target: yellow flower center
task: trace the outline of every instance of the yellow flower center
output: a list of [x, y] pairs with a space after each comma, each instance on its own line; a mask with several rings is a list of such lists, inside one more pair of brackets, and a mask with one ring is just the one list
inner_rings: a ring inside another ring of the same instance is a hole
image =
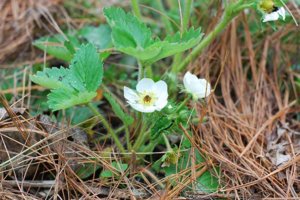
[[149, 95], [145, 95], [147, 96], [144, 96], [143, 100], [145, 104], [151, 102], [151, 98], [152, 99]]
[[154, 103], [157, 99], [155, 95], [156, 94], [150, 93], [143, 93], [139, 95], [140, 97], [140, 101], [139, 101], [142, 105], [146, 106], [150, 106], [154, 104]]

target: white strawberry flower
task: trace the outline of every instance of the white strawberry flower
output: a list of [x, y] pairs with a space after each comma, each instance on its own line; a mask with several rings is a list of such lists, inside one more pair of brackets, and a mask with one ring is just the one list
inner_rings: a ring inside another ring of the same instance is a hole
[[165, 107], [167, 105], [168, 101], [167, 102], [168, 96], [168, 91], [167, 84], [163, 81], [161, 80], [157, 82], [155, 82], [151, 79], [147, 78], [143, 78], [143, 79], [139, 81], [136, 87], [136, 91], [133, 90], [125, 86], [124, 87], [124, 96], [127, 101], [131, 107], [138, 111], [146, 113], [154, 112], [155, 111], [159, 111]]
[[263, 20], [263, 22], [274, 21], [278, 20], [280, 16], [281, 16], [284, 21], [285, 19], [285, 9], [282, 7], [277, 10], [268, 14], [265, 14]]
[[211, 88], [210, 83], [209, 83], [204, 79], [198, 79], [196, 75], [192, 74], [188, 71], [184, 76], [183, 81], [186, 92], [191, 93], [193, 97], [193, 99], [198, 99], [207, 97], [211, 92]]

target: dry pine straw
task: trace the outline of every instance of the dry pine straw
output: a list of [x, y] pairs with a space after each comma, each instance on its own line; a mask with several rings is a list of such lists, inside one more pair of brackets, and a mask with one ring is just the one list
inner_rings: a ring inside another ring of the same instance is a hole
[[[299, 132], [300, 128], [299, 122], [292, 118], [299, 112], [299, 106], [295, 100], [296, 95], [293, 90], [293, 76], [289, 68], [292, 62], [292, 55], [296, 53], [292, 39], [288, 40], [285, 44], [281, 43], [280, 39], [290, 33], [296, 31], [298, 27], [288, 25], [273, 33], [269, 31], [270, 35], [263, 37], [263, 41], [255, 44], [249, 32], [249, 26], [244, 15], [233, 22], [221, 38], [217, 41], [190, 67], [207, 78], [209, 73], [215, 82], [218, 75], [212, 73], [221, 73], [216, 92], [221, 89], [221, 93], [215, 93], [210, 100], [208, 106], [209, 121], [195, 128], [195, 139], [199, 145], [199, 150], [209, 157], [221, 167], [224, 187], [221, 191], [241, 197], [249, 198], [255, 194], [261, 197], [275, 197], [284, 199], [289, 198], [300, 198], [299, 171], [300, 156], [299, 147], [299, 141], [295, 144], [286, 132], [286, 153], [291, 155], [291, 159], [279, 166], [274, 165], [266, 156], [267, 150], [268, 137], [280, 127], [285, 125]], [[241, 41], [236, 26], [242, 26], [246, 37], [245, 41]], [[288, 46], [291, 42], [291, 48], [283, 50], [283, 46]], [[294, 152], [297, 147], [298, 152]]]
[[[292, 40], [284, 44], [279, 40], [296, 29], [293, 25], [288, 25], [274, 33], [270, 31], [268, 36], [258, 42], [251, 36], [245, 16], [239, 16], [221, 36], [193, 63], [189, 66], [192, 71], [211, 80], [213, 84], [217, 85], [216, 92], [207, 100], [207, 108], [199, 105], [197, 110], [201, 119], [205, 114], [208, 118], [207, 122], [194, 127], [194, 137], [190, 139], [194, 147], [210, 158], [206, 163], [181, 172], [175, 176], [181, 177], [182, 182], [175, 187], [168, 187], [167, 179], [158, 180], [147, 168], [136, 167], [131, 173], [139, 173], [144, 176], [145, 184], [136, 182], [132, 179], [125, 176], [119, 181], [102, 183], [95, 177], [87, 181], [79, 181], [68, 163], [69, 158], [80, 162], [93, 162], [93, 160], [87, 160], [86, 157], [93, 157], [104, 166], [110, 168], [109, 161], [103, 155], [72, 143], [78, 154], [75, 158], [71, 158], [63, 153], [53, 152], [47, 145], [42, 147], [37, 145], [36, 148], [43, 151], [39, 152], [36, 157], [28, 157], [27, 161], [35, 163], [47, 163], [49, 170], [56, 176], [56, 181], [41, 180], [41, 182], [25, 181], [14, 182], [2, 179], [2, 183], [0, 187], [0, 195], [8, 199], [35, 199], [42, 194], [32, 192], [29, 188], [34, 188], [35, 184], [39, 184], [44, 188], [50, 188], [50, 192], [46, 190], [41, 192], [58, 197], [58, 192], [61, 187], [73, 192], [64, 195], [76, 198], [82, 197], [96, 199], [99, 194], [113, 198], [132, 198], [134, 192], [129, 189], [117, 189], [120, 183], [125, 184], [130, 188], [147, 188], [147, 191], [153, 194], [152, 199], [174, 199], [181, 195], [182, 190], [202, 173], [202, 169], [208, 169], [213, 170], [213, 166], [220, 166], [222, 187], [218, 193], [207, 195], [190, 193], [190, 198], [208, 198], [215, 197], [255, 199], [262, 197], [294, 198], [299, 196], [299, 152], [295, 152], [292, 139], [287, 134], [286, 138], [290, 140], [287, 150], [292, 156], [289, 161], [279, 166], [274, 165], [266, 156], [267, 136], [273, 133], [280, 126], [287, 124], [291, 129], [299, 130], [299, 123], [291, 118], [299, 111], [299, 106], [294, 103], [294, 91], [289, 89], [294, 87], [280, 87], [293, 85], [291, 72], [287, 68], [292, 62], [291, 57], [296, 49]], [[243, 26], [245, 41], [242, 41], [237, 30], [237, 26]], [[59, 162], [52, 157], [54, 153], [59, 155]], [[268, 56], [271, 52], [274, 59], [270, 61]], [[108, 185], [113, 186], [108, 190], [103, 187]], [[166, 189], [158, 189], [163, 185], [167, 185]], [[188, 172], [192, 172], [192, 177], [187, 176]], [[117, 155], [110, 160], [118, 160]], [[0, 59], [6, 54], [0, 53]], [[23, 44], [23, 40], [16, 45]], [[183, 134], [187, 131], [182, 129]], [[102, 147], [97, 147], [100, 151]], [[22, 8], [21, 4], [17, 4]]]
[[42, 28], [48, 31], [51, 29], [45, 27], [50, 24], [50, 27], [54, 27], [58, 32], [59, 29], [52, 15], [54, 13], [58, 13], [62, 9], [58, 9], [59, 3], [61, 3], [61, 0], [0, 0], [0, 5], [0, 63], [10, 59], [11, 60], [15, 61], [16, 59], [21, 57], [18, 53], [25, 53], [24, 49], [30, 50], [31, 46], [31, 42], [33, 38], [34, 32], [37, 28]]

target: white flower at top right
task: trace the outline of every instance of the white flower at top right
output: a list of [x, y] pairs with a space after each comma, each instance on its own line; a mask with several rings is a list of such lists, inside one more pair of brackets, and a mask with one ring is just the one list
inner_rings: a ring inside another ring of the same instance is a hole
[[184, 76], [183, 80], [184, 86], [187, 92], [193, 95], [193, 99], [197, 99], [204, 98], [210, 95], [211, 91], [211, 87], [210, 83], [207, 82], [206, 79], [201, 79], [196, 76], [197, 75], [191, 74], [188, 70]]
[[279, 7], [281, 8], [277, 8], [279, 9], [275, 11], [268, 14], [265, 14], [263, 20], [263, 22], [274, 21], [278, 20], [280, 16], [281, 16], [284, 21], [285, 19], [285, 11], [284, 7]]

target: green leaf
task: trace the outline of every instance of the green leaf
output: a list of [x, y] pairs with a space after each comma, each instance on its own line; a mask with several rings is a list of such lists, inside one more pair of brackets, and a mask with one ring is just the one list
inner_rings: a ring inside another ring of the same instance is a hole
[[108, 170], [103, 170], [100, 175], [101, 178], [109, 178], [113, 177], [113, 175], [112, 171]]
[[94, 44], [97, 48], [101, 49], [105, 49], [111, 47], [112, 43], [111, 38], [111, 28], [107, 25], [101, 25], [97, 27], [91, 26], [87, 26], [79, 30], [79, 36], [81, 36], [87, 40], [90, 43]]
[[[114, 161], [111, 164], [111, 165], [116, 171], [120, 173], [120, 172], [124, 172], [128, 167], [128, 164], [118, 163]], [[113, 177], [114, 173], [110, 170], [103, 170], [100, 175], [100, 177], [105, 178], [109, 178]]]
[[76, 174], [82, 179], [85, 179], [96, 173], [96, 172], [100, 167], [100, 165], [96, 165], [96, 163], [85, 163], [85, 164], [76, 170]]
[[[58, 34], [51, 37], [46, 37], [38, 38], [40, 39], [34, 41], [33, 45], [40, 49], [57, 58], [65, 61], [69, 61], [71, 60], [73, 56], [71, 52], [65, 47], [64, 42], [67, 41], [62, 35], [61, 35]], [[79, 41], [73, 36], [66, 34], [67, 38], [72, 45], [72, 46], [77, 47], [79, 47]]]
[[139, 21], [136, 17], [131, 14], [127, 14], [120, 8], [111, 7], [109, 8], [104, 8], [104, 14], [106, 18], [108, 23], [112, 29], [112, 39], [114, 44], [116, 48], [125, 47], [134, 47], [138, 49], [143, 49], [147, 47], [153, 43], [151, 30], [143, 23]]
[[104, 13], [108, 23], [112, 29], [112, 38], [114, 45], [116, 49], [122, 52], [135, 57], [140, 60], [145, 64], [150, 65], [155, 62], [161, 59], [184, 51], [191, 48], [197, 44], [201, 41], [203, 35], [200, 28], [195, 30], [196, 29], [192, 28], [185, 32], [181, 34], [178, 31], [175, 35], [166, 37], [163, 41], [156, 39], [157, 40], [152, 39], [152, 34], [149, 28], [145, 24], [141, 22], [134, 16], [129, 13], [127, 15], [121, 8], [105, 8]]
[[44, 87], [51, 89], [63, 88], [70, 87], [68, 82], [69, 82], [70, 77], [69, 76], [70, 74], [70, 70], [62, 67], [63, 68], [58, 68], [54, 67], [50, 69], [48, 68], [47, 67], [44, 71], [40, 71], [35, 75], [30, 76], [31, 80], [36, 83]]
[[197, 44], [199, 43], [203, 36], [203, 35], [200, 28], [194, 30], [194, 28], [192, 28], [182, 34], [182, 37], [178, 31], [175, 35], [166, 37], [164, 41], [158, 41], [151, 47], [156, 46], [161, 47], [161, 51], [158, 55], [150, 59], [144, 61], [150, 64], [155, 62], [163, 58], [182, 52], [191, 48]]
[[219, 180], [218, 176], [219, 172], [219, 168], [217, 168], [217, 175], [213, 175], [210, 171], [206, 171], [198, 178], [197, 179], [197, 190], [202, 191], [200, 192], [211, 193], [216, 192], [219, 186]]
[[[213, 171], [205, 171], [201, 176], [197, 178], [197, 190], [202, 191], [200, 192], [211, 193], [217, 191], [217, 190], [219, 186], [219, 178], [220, 170], [217, 166], [217, 168], [215, 168], [216, 173], [213, 173]], [[167, 176], [170, 176], [174, 174], [180, 174], [180, 172], [185, 170], [191, 167], [191, 162], [190, 151], [182, 151], [180, 157], [177, 164], [172, 164], [171, 162], [170, 166], [162, 168]], [[205, 160], [201, 155], [197, 149], [195, 149], [196, 163], [197, 164], [201, 164], [199, 163], [205, 162]], [[176, 177], [176, 182], [172, 179], [170, 180], [172, 184], [177, 184], [178, 180], [180, 181], [179, 177], [177, 175]], [[202, 169], [197, 169], [200, 170]]]
[[[59, 113], [57, 117], [59, 118], [60, 116], [60, 120], [58, 121], [62, 121], [62, 120], [67, 118], [70, 119], [71, 126], [72, 125], [79, 125], [79, 123], [81, 127], [84, 127], [84, 121], [85, 122], [93, 116], [95, 116], [94, 115], [91, 110], [87, 107], [83, 106], [79, 107], [72, 107], [65, 110], [65, 113]], [[80, 114], [80, 115], [78, 114], [79, 112]], [[81, 124], [82, 122], [83, 124]]]
[[134, 119], [132, 117], [125, 113], [121, 107], [114, 98], [113, 96], [108, 93], [104, 93], [104, 96], [110, 104], [111, 105], [114, 112], [123, 122], [123, 123], [127, 125], [127, 126], [133, 123]]
[[50, 94], [48, 96], [48, 104], [51, 109], [55, 111], [56, 110], [63, 109], [71, 107], [75, 105], [87, 103], [91, 101], [96, 95], [96, 91], [102, 81], [103, 73], [103, 68], [101, 60], [100, 62], [100, 57], [95, 48], [91, 43], [86, 45], [82, 45], [79, 50], [75, 54], [72, 60], [72, 64], [69, 69], [63, 68], [52, 68], [50, 69], [46, 68], [43, 72], [39, 72], [35, 75], [31, 76], [31, 80], [36, 83], [48, 88], [52, 89]]
[[100, 84], [101, 84], [103, 76], [103, 65], [100, 59], [96, 49], [92, 44], [88, 44], [86, 45], [82, 45], [79, 50], [75, 53], [74, 57], [71, 62], [70, 69], [74, 76], [74, 83], [78, 82], [82, 83], [85, 89], [86, 90], [90, 92], [95, 91], [96, 91]]
[[161, 51], [161, 47], [159, 46], [154, 46], [154, 45], [144, 49], [138, 49], [131, 47], [121, 47], [117, 49], [122, 52], [132, 56], [138, 59], [139, 60], [143, 61], [152, 60], [150, 59], [154, 58], [159, 55]]
[[65, 40], [64, 45], [72, 55], [73, 57], [73, 53], [74, 55], [76, 51], [74, 46], [73, 45], [70, 41], [66, 41]]
[[171, 128], [174, 123], [174, 121], [170, 119], [166, 116], [163, 116], [161, 117], [156, 121], [154, 125], [151, 129], [150, 135], [151, 139], [152, 140], [156, 140], [162, 133], [170, 128]]
[[74, 106], [74, 105], [85, 104], [91, 101], [97, 94], [96, 92], [91, 92], [85, 91], [77, 92], [71, 89], [63, 88], [59, 88], [61, 89], [56, 89], [51, 91], [51, 92], [48, 96], [48, 102], [47, 102], [50, 108], [54, 111], [62, 109], [65, 109]]

